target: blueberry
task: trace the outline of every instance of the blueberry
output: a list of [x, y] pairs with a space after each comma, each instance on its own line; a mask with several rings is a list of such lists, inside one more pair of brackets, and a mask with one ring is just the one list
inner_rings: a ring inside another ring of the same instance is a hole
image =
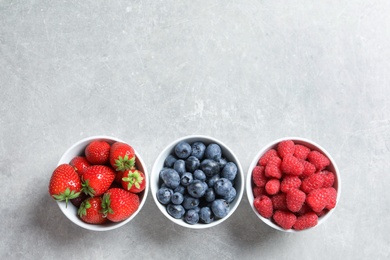
[[200, 210], [200, 207], [198, 206], [192, 209], [195, 210], [198, 214]]
[[173, 169], [165, 169], [160, 172], [160, 176], [163, 181], [166, 185], [168, 187], [174, 189], [180, 184], [180, 177], [178, 173]]
[[191, 147], [187, 142], [183, 141], [181, 141], [176, 145], [174, 149], [176, 156], [182, 159], [185, 159], [190, 156], [192, 151]]
[[233, 186], [229, 191], [227, 195], [223, 196], [223, 200], [224, 199], [229, 203], [230, 203], [235, 199], [237, 192], [236, 194], [236, 190]]
[[201, 142], [194, 142], [191, 147], [192, 149], [192, 153], [190, 154], [201, 160], [205, 157], [204, 156], [206, 148], [205, 144]]
[[221, 157], [218, 161], [217, 161], [219, 166], [221, 170], [226, 166], [227, 162], [227, 160], [226, 159]]
[[182, 186], [186, 187], [193, 182], [193, 177], [192, 173], [188, 172], [185, 172], [182, 176], [180, 182]]
[[212, 212], [210, 208], [208, 207], [203, 207], [200, 209], [199, 216], [200, 222], [207, 224], [208, 224], [214, 221], [214, 217]]
[[207, 159], [211, 159], [217, 161], [221, 158], [222, 154], [222, 152], [221, 147], [217, 144], [213, 143], [208, 145], [205, 152], [205, 156]]
[[170, 215], [174, 218], [179, 219], [183, 217], [185, 213], [185, 210], [182, 205], [178, 205], [170, 204], [167, 207], [167, 211], [169, 215]]
[[164, 205], [169, 203], [173, 192], [171, 189], [167, 188], [160, 188], [157, 192], [156, 196], [159, 202]]
[[221, 218], [225, 217], [229, 212], [230, 208], [229, 209], [229, 204], [226, 200], [222, 199], [217, 199], [213, 201], [211, 205], [211, 209], [213, 213], [216, 217]]
[[185, 165], [185, 161], [181, 159], [177, 160], [174, 164], [173, 169], [177, 171], [178, 172], [180, 176], [184, 173], [186, 172]]
[[177, 159], [176, 157], [172, 155], [168, 155], [168, 157], [166, 158], [164, 162], [164, 166], [169, 168], [173, 168], [173, 166]]
[[199, 198], [203, 196], [204, 195], [207, 188], [207, 183], [205, 186], [204, 182], [202, 182], [199, 180], [194, 180], [192, 183], [187, 186], [187, 190], [190, 195], [195, 198]]
[[178, 192], [182, 194], [184, 194], [186, 190], [186, 187], [185, 187], [181, 185], [180, 185], [177, 187], [172, 191], [177, 192]]
[[202, 161], [200, 165], [200, 169], [205, 173], [206, 177], [211, 177], [215, 175], [220, 173], [220, 169], [218, 163], [215, 161], [210, 159], [206, 159]]
[[192, 225], [198, 223], [199, 219], [199, 215], [198, 214], [194, 209], [191, 209], [187, 211], [184, 216], [184, 221], [187, 223]]
[[211, 202], [214, 201], [216, 196], [213, 188], [208, 188], [205, 193], [204, 197], [207, 202]]
[[199, 168], [200, 164], [200, 162], [198, 158], [194, 156], [190, 156], [186, 159], [185, 164], [186, 170], [192, 173]]
[[187, 209], [192, 209], [197, 207], [198, 206], [200, 202], [198, 198], [194, 198], [190, 196], [187, 195], [187, 197], [185, 194], [184, 199], [181, 205], [186, 209], [189, 210]]
[[214, 185], [214, 189], [216, 194], [222, 196], [226, 196], [229, 192], [232, 187], [232, 182], [225, 178], [220, 178], [220, 179], [216, 181]]
[[213, 176], [207, 180], [207, 183], [209, 187], [214, 187], [216, 180], [217, 182], [220, 178], [219, 174]]
[[202, 170], [198, 169], [194, 171], [193, 175], [194, 179], [196, 179], [202, 181], [206, 181], [206, 176], [204, 172]]
[[233, 181], [235, 178], [238, 170], [236, 164], [232, 162], [228, 162], [222, 170], [221, 175], [221, 177], [225, 178], [231, 181]]
[[182, 203], [184, 199], [184, 197], [182, 193], [178, 192], [174, 192], [171, 197], [171, 202], [174, 204], [178, 205]]

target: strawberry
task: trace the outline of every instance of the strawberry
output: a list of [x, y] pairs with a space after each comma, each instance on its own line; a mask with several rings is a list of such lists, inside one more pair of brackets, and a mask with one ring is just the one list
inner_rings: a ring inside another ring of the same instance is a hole
[[135, 169], [131, 169], [124, 172], [122, 176], [122, 181], [121, 183], [123, 188], [128, 191], [134, 193], [138, 193], [142, 192], [145, 188], [146, 184], [146, 181], [144, 173], [140, 171]]
[[286, 156], [289, 155], [293, 155], [295, 150], [295, 145], [293, 141], [291, 140], [284, 140], [279, 143], [277, 147], [277, 151], [279, 155], [282, 159]]
[[106, 222], [107, 222], [107, 218], [104, 217], [102, 211], [102, 198], [100, 197], [92, 197], [94, 198], [89, 198], [83, 201], [80, 206], [78, 210], [78, 214], [81, 219], [85, 222], [91, 224], [102, 224]]
[[125, 143], [119, 142], [115, 142], [111, 147], [110, 151], [109, 160], [110, 163], [113, 168], [117, 171], [124, 171], [132, 168], [135, 164], [135, 152], [133, 148], [129, 145]]
[[282, 179], [280, 188], [282, 192], [286, 193], [287, 192], [291, 189], [296, 188], [294, 189], [299, 189], [301, 185], [301, 179], [299, 178], [300, 177], [287, 175]]
[[311, 149], [306, 146], [298, 144], [296, 144], [295, 147], [293, 155], [297, 158], [302, 160], [306, 160], [308, 153], [309, 155], [310, 150]]
[[264, 166], [257, 166], [253, 168], [252, 173], [252, 179], [255, 185], [259, 187], [264, 187], [267, 181], [267, 177], [266, 179], [265, 174], [264, 170], [265, 170]]
[[49, 193], [51, 197], [58, 201], [65, 201], [67, 206], [69, 200], [76, 198], [79, 196], [81, 189], [81, 182], [79, 177], [77, 173], [73, 167], [68, 164], [62, 164], [58, 166], [53, 172], [49, 184]]
[[81, 204], [85, 199], [89, 198], [90, 197], [83, 192], [80, 192], [79, 196], [76, 198], [70, 200], [73, 205], [77, 208], [79, 208]]
[[271, 199], [269, 197], [265, 195], [261, 195], [260, 197], [255, 198], [254, 202], [254, 206], [258, 213], [262, 216], [266, 218], [270, 218], [272, 216], [273, 212], [273, 207]]
[[302, 180], [301, 190], [305, 192], [307, 194], [311, 192], [311, 191], [315, 189], [322, 188], [324, 183], [324, 178], [322, 174], [315, 173], [306, 178]]
[[286, 200], [287, 208], [292, 212], [297, 212], [300, 210], [306, 199], [306, 194], [302, 191], [298, 189], [290, 189], [286, 194]]
[[308, 154], [307, 159], [307, 160], [315, 166], [318, 171], [323, 169], [330, 164], [330, 160], [323, 154], [317, 151], [312, 151]]
[[92, 164], [96, 165], [100, 165], [107, 164], [109, 161], [110, 148], [110, 144], [105, 141], [101, 140], [95, 140], [91, 142], [90, 142], [85, 149], [85, 155], [88, 161]]
[[82, 189], [83, 192], [92, 197], [96, 197], [101, 195], [107, 191], [113, 182], [115, 178], [115, 173], [112, 168], [102, 165], [92, 165], [86, 170], [83, 176]]
[[132, 215], [138, 208], [140, 203], [138, 195], [124, 190], [119, 188], [111, 188], [103, 195], [103, 199], [102, 203], [103, 213], [108, 219], [114, 222], [118, 222], [126, 219]]
[[331, 189], [329, 188], [319, 188], [321, 189], [316, 189], [312, 191], [307, 195], [306, 200], [307, 205], [315, 212], [317, 213], [320, 212], [328, 205], [329, 201], [329, 193], [328, 189]]
[[293, 227], [296, 230], [303, 230], [312, 227], [316, 226], [318, 222], [318, 217], [314, 212], [310, 212], [298, 217]]
[[302, 160], [300, 160], [292, 155], [285, 155], [285, 156], [282, 161], [281, 165], [281, 169], [285, 174], [296, 175], [300, 175], [303, 173], [304, 167], [301, 161]]
[[282, 161], [279, 157], [275, 156], [276, 157], [271, 157], [268, 161], [268, 162], [265, 168], [265, 176], [271, 178], [271, 177], [279, 179], [282, 177], [282, 173], [280, 167]]
[[75, 156], [69, 163], [70, 165], [74, 167], [77, 173], [79, 174], [80, 178], [81, 178], [87, 168], [91, 165], [87, 159], [83, 156]]
[[266, 166], [270, 158], [277, 156], [275, 157], [279, 156], [278, 155], [276, 150], [275, 149], [271, 149], [264, 153], [264, 155], [259, 159], [258, 164], [260, 166]]
[[280, 190], [280, 183], [279, 179], [271, 178], [273, 179], [268, 180], [265, 186], [265, 191], [266, 189], [267, 194], [272, 195], [273, 195], [277, 194]]
[[291, 229], [296, 222], [297, 217], [292, 213], [287, 211], [277, 210], [276, 210], [273, 215], [273, 220], [274, 218], [275, 223], [284, 229]]

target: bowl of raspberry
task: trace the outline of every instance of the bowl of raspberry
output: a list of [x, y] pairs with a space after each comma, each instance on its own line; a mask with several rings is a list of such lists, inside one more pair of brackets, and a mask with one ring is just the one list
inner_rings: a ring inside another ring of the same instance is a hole
[[217, 139], [208, 136], [198, 135], [191, 135], [177, 139], [164, 148], [157, 158], [153, 166], [150, 178], [150, 188], [155, 203], [164, 216], [174, 223], [184, 227], [195, 229], [202, 229], [215, 226], [223, 222], [231, 216], [237, 208], [242, 198], [244, 192], [245, 184], [243, 172], [241, 165], [237, 157], [229, 147]]
[[109, 136], [90, 136], [75, 143], [63, 154], [51, 175], [48, 188], [49, 194], [57, 203], [64, 215], [73, 223], [83, 228], [94, 231], [106, 231], [118, 228], [128, 223], [138, 214], [145, 203], [149, 187], [149, 178], [144, 161], [131, 145], [117, 138]]
[[299, 232], [311, 229], [320, 225], [330, 218], [336, 207], [339, 200], [341, 188], [340, 181], [340, 173], [334, 160], [328, 152], [318, 144], [310, 140], [298, 137], [284, 137], [270, 143], [260, 150], [251, 163], [247, 173], [246, 186], [248, 201], [255, 214], [265, 223], [275, 229], [286, 232]]

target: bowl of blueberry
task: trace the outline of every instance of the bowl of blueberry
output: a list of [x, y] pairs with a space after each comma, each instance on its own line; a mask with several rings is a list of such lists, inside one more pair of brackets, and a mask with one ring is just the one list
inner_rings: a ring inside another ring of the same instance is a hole
[[150, 186], [153, 198], [157, 206], [160, 210], [168, 219], [177, 224], [189, 228], [200, 229], [215, 226], [221, 223], [231, 216], [237, 208], [242, 198], [244, 190], [245, 184], [243, 172], [240, 162], [230, 148], [220, 141], [211, 137], [200, 135], [192, 135], [178, 139], [171, 143], [160, 153], [153, 166], [151, 174]]

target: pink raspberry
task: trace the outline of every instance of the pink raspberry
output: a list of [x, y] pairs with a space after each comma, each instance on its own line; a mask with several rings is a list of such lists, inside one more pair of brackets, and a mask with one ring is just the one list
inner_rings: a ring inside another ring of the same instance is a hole
[[277, 179], [273, 178], [273, 179], [268, 180], [265, 186], [265, 188], [266, 192], [270, 195], [274, 195], [278, 193], [280, 190], [280, 183], [279, 179]]
[[282, 179], [280, 188], [282, 192], [286, 193], [287, 192], [291, 189], [299, 189], [301, 185], [301, 180], [299, 177], [290, 175], [287, 175]]
[[324, 170], [318, 173], [323, 176], [324, 182], [322, 187], [326, 188], [331, 187], [333, 186], [335, 179], [335, 175], [330, 171]]
[[327, 166], [330, 165], [330, 160], [323, 154], [317, 151], [311, 151], [308, 155], [307, 157], [308, 161], [312, 163], [316, 168], [319, 171], [323, 169]]
[[280, 157], [283, 158], [287, 155], [293, 155], [295, 150], [295, 145], [293, 141], [291, 140], [284, 140], [279, 143], [277, 147], [277, 151]]
[[271, 149], [269, 150], [265, 153], [264, 154], [259, 160], [258, 163], [258, 165], [262, 166], [266, 166], [270, 158], [275, 157], [275, 156], [278, 157], [277, 151], [275, 149]]
[[308, 153], [309, 155], [310, 149], [311, 148], [306, 147], [306, 146], [298, 144], [296, 144], [295, 147], [294, 153], [293, 155], [297, 158], [302, 160], [306, 160]]
[[287, 210], [286, 198], [286, 194], [284, 193], [280, 193], [271, 197], [271, 199], [273, 206], [274, 210]]
[[282, 162], [280, 158], [278, 157], [272, 157], [268, 162], [265, 168], [265, 176], [271, 178], [275, 178], [279, 179], [282, 177], [282, 173], [280, 167], [280, 166]]
[[254, 198], [258, 197], [265, 194], [265, 188], [263, 187], [254, 186], [253, 188], [253, 192]]
[[324, 183], [324, 179], [323, 175], [316, 173], [306, 177], [306, 178], [302, 180], [301, 190], [305, 192], [307, 194], [311, 192], [313, 190], [320, 188], [322, 188]]
[[305, 160], [303, 160], [301, 161], [304, 167], [304, 169], [302, 173], [301, 177], [307, 177], [315, 173], [316, 171], [316, 167], [311, 163]]
[[277, 210], [276, 210], [273, 215], [273, 220], [274, 218], [275, 223], [284, 229], [291, 229], [296, 222], [297, 217], [292, 213], [287, 211]]
[[287, 208], [292, 212], [297, 212], [300, 210], [306, 199], [306, 195], [303, 191], [296, 189], [290, 189], [286, 194], [286, 200]]
[[259, 214], [264, 217], [266, 218], [270, 218], [273, 214], [273, 207], [271, 199], [267, 196], [266, 195], [262, 195], [259, 197], [255, 198], [254, 202], [254, 206]]
[[304, 167], [300, 160], [292, 155], [287, 155], [282, 159], [281, 169], [285, 174], [296, 175], [300, 175], [303, 173]]
[[293, 227], [296, 230], [302, 230], [310, 228], [316, 226], [318, 222], [318, 217], [314, 212], [310, 212], [298, 217]]
[[267, 182], [267, 178], [265, 176], [265, 170], [264, 166], [257, 166], [253, 168], [252, 173], [252, 179], [255, 185], [259, 187], [264, 187], [266, 182]]
[[328, 188], [326, 188], [328, 195], [329, 200], [328, 203], [325, 208], [329, 210], [334, 208], [336, 206], [337, 200], [337, 191], [332, 187]]
[[330, 188], [319, 188], [321, 189], [316, 189], [310, 192], [306, 197], [306, 202], [309, 207], [315, 212], [317, 213], [322, 211], [329, 203], [329, 192], [330, 191], [326, 190]]

